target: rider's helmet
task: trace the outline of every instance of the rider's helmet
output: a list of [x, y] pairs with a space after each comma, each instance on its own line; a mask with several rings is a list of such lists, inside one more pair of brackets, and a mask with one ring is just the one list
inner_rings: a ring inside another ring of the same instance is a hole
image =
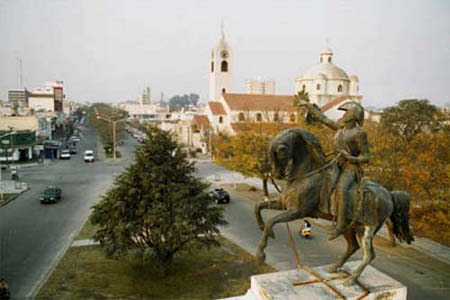
[[359, 103], [352, 101], [351, 102], [347, 102], [340, 106], [339, 106], [338, 110], [348, 111], [347, 112], [351, 118], [357, 121], [360, 126], [363, 126], [364, 122], [364, 109]]

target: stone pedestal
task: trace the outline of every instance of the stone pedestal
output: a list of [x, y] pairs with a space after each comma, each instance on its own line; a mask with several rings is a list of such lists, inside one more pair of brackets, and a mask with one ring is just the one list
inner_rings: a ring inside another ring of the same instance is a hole
[[[342, 299], [328, 287], [324, 284], [320, 282], [313, 282], [316, 278], [305, 270], [292, 270], [280, 272], [260, 275], [251, 276], [251, 287], [247, 294], [242, 296], [230, 298], [228, 299], [265, 300], [312, 299]], [[336, 289], [348, 300], [354, 300], [358, 299], [371, 300], [379, 299], [388, 300], [406, 300], [407, 288], [402, 284], [383, 273], [377, 270], [369, 265], [364, 271], [358, 281], [371, 292], [363, 298], [360, 297], [365, 295], [364, 290], [356, 284], [350, 287], [342, 286], [346, 278], [332, 279], [340, 276], [345, 277], [345, 273], [328, 274], [325, 270], [328, 266], [324, 266], [313, 268], [313, 271], [317, 273]], [[349, 262], [344, 266], [344, 270], [351, 272], [359, 265], [360, 261]], [[306, 283], [301, 285], [294, 285], [294, 283]]]

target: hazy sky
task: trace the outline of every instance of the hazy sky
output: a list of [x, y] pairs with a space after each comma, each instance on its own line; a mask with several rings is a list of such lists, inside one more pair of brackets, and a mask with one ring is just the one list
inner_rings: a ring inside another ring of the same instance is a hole
[[151, 86], [153, 99], [159, 100], [162, 91], [166, 98], [174, 95], [193, 92], [201, 95], [202, 102], [206, 100], [208, 91], [209, 54], [212, 47], [217, 43], [221, 21], [224, 20], [226, 37], [233, 51], [234, 92], [244, 92], [244, 79], [260, 76], [276, 80], [276, 94], [294, 94], [294, 80], [319, 60], [319, 54], [326, 46], [326, 37], [334, 53], [334, 63], [350, 74], [356, 74], [360, 80], [360, 90], [366, 105], [381, 107], [391, 105], [403, 98], [427, 98], [437, 105], [449, 104], [450, 86], [450, 1], [353, 1], [283, 0], [265, 1], [223, 0], [173, 1], [129, 0], [123, 1], [65, 0], [0, 0], [0, 99], [7, 100], [7, 89], [19, 87], [18, 57], [22, 58], [24, 87], [31, 88], [39, 86], [48, 80], [59, 79], [64, 80], [66, 94], [78, 101], [108, 101], [117, 102], [127, 99], [135, 99], [145, 86]]

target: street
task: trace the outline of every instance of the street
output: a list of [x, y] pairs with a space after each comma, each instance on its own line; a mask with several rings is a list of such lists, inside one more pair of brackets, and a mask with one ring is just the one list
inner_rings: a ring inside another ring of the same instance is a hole
[[[121, 171], [123, 167], [129, 160], [126, 156], [118, 163], [101, 161], [97, 152], [97, 144], [95, 134], [89, 130], [82, 131], [84, 136], [77, 147], [78, 153], [69, 160], [55, 160], [48, 167], [41, 165], [20, 170], [20, 179], [30, 185], [31, 189], [0, 209], [0, 276], [6, 278], [9, 285], [14, 299], [22, 299], [29, 296], [38, 283], [44, 278], [57, 259], [65, 250], [71, 241], [71, 237], [75, 235], [90, 214], [90, 208], [111, 185], [114, 175]], [[55, 204], [40, 204], [39, 197], [47, 185], [58, 185], [62, 190], [63, 199]], [[94, 150], [96, 161], [92, 163], [84, 163], [83, 154], [86, 149]], [[123, 148], [130, 154], [136, 142], [130, 139]]]
[[[407, 286], [408, 290], [408, 299], [450, 299], [450, 266], [423, 253], [410, 248], [398, 247], [390, 248], [386, 239], [376, 238], [375, 243], [376, 257], [371, 265]], [[258, 229], [253, 210], [254, 204], [257, 200], [257, 196], [249, 197], [249, 193], [238, 192], [233, 189], [227, 189], [231, 197], [231, 203], [226, 205], [226, 219], [230, 224], [221, 228], [221, 234], [254, 255], [258, 246], [262, 232]], [[312, 232], [312, 239], [306, 240], [297, 235], [297, 231], [302, 221], [295, 221], [290, 223], [290, 228], [295, 240], [301, 262], [311, 267], [335, 263], [341, 255], [345, 253], [346, 245], [344, 238], [339, 238], [332, 242], [328, 241], [328, 234], [325, 229], [313, 224]], [[266, 262], [280, 270], [296, 269], [296, 264], [285, 223], [281, 223], [274, 226], [275, 240], [269, 238], [266, 254], [267, 258]], [[215, 174], [219, 178], [223, 178], [227, 171], [218, 166], [205, 162], [197, 165], [198, 173], [202, 178]], [[266, 220], [278, 212], [271, 210], [265, 210], [262, 217]], [[360, 250], [349, 261], [362, 259]]]
[[[48, 167], [43, 165], [20, 170], [21, 179], [30, 185], [31, 189], [0, 209], [0, 276], [5, 277], [9, 284], [15, 300], [30, 296], [39, 283], [43, 280], [57, 260], [66, 250], [73, 237], [81, 227], [90, 213], [90, 208], [111, 185], [114, 175], [119, 173], [131, 160], [136, 141], [128, 137], [122, 149], [123, 158], [116, 162], [100, 160], [97, 151], [96, 136], [89, 130], [83, 131], [84, 138], [78, 146], [78, 153], [69, 160], [56, 160]], [[371, 265], [404, 284], [408, 287], [408, 299], [449, 299], [449, 266], [431, 257], [412, 249], [400, 247], [390, 248], [385, 240], [377, 239], [376, 258]], [[253, 212], [253, 206], [257, 198], [251, 194], [228, 189], [231, 196], [231, 203], [226, 205], [225, 215], [229, 225], [222, 227], [221, 232], [224, 236], [254, 255], [262, 233], [257, 228]], [[305, 241], [296, 234], [301, 221], [294, 221], [290, 225], [302, 263], [312, 267], [334, 263], [345, 250], [345, 241], [340, 238], [332, 242], [327, 241], [328, 235], [325, 229], [313, 224], [313, 238]], [[285, 224], [277, 224], [275, 228], [276, 240], [270, 240], [266, 251], [268, 263], [280, 270], [294, 269], [296, 266]], [[45, 187], [51, 184], [59, 185], [63, 192], [63, 199], [55, 204], [41, 205], [38, 199]], [[214, 176], [220, 177], [228, 171], [207, 161], [203, 161], [196, 164], [196, 175], [203, 178]], [[82, 154], [85, 149], [94, 150], [96, 161], [92, 164], [83, 163]], [[265, 220], [278, 212], [269, 210], [264, 212]], [[362, 254], [358, 253], [351, 260], [360, 259]]]

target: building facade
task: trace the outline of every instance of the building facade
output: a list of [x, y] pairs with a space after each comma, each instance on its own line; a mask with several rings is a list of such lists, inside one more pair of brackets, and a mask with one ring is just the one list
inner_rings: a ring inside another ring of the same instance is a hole
[[256, 79], [249, 79], [245, 81], [246, 89], [247, 93], [252, 94], [271, 94], [271, 95], [275, 94], [275, 82], [272, 80], [264, 80], [260, 78]]
[[8, 102], [12, 104], [14, 108], [15, 107], [26, 107], [28, 104], [28, 93], [27, 89], [12, 89], [8, 91]]

